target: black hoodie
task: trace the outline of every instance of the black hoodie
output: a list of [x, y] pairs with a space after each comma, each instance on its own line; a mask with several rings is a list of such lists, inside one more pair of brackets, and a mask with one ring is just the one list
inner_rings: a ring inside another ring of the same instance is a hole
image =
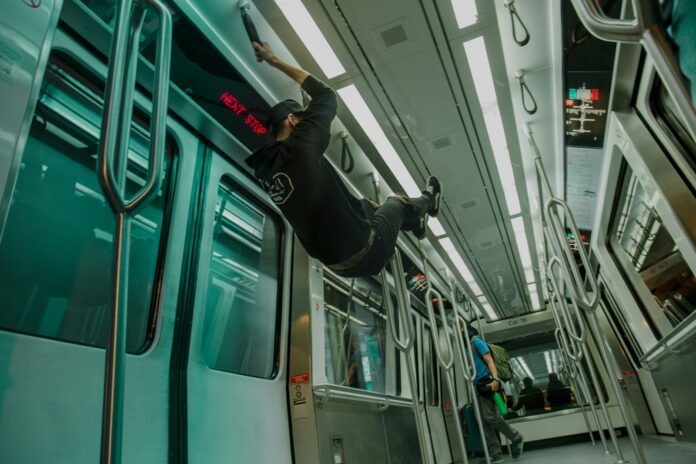
[[246, 163], [253, 169], [262, 186], [290, 223], [299, 239], [309, 254], [326, 264], [340, 263], [360, 251], [366, 245], [370, 232], [370, 226], [365, 217], [360, 201], [351, 194], [337, 173], [324, 157], [324, 153], [330, 141], [330, 127], [338, 109], [335, 91], [310, 74], [301, 86], [313, 99], [286, 140], [273, 142], [259, 149], [246, 159]]

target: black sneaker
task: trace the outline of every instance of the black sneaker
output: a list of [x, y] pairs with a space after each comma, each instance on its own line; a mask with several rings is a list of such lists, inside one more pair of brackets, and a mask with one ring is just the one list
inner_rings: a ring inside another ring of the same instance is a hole
[[524, 439], [521, 435], [511, 443], [511, 455], [513, 459], [517, 459], [522, 455], [524, 442]]
[[434, 176], [430, 176], [427, 181], [426, 188], [424, 192], [425, 193], [431, 196], [433, 203], [432, 208], [428, 211], [428, 215], [432, 217], [436, 217], [439, 213], [441, 203], [442, 193], [442, 185], [439, 179]]

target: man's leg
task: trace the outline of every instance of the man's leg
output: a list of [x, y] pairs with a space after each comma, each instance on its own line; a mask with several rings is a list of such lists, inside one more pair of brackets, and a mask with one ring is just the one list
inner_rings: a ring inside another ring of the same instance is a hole
[[[500, 414], [494, 401], [491, 396], [480, 396], [485, 423], [494, 431], [490, 434], [494, 436], [497, 454], [501, 454], [501, 446], [497, 432], [502, 433], [509, 441], [520, 448], [517, 452], [513, 448], [513, 458], [517, 458], [521, 453], [521, 446], [523, 439], [522, 435], [508, 424]], [[489, 442], [489, 453], [496, 454], [492, 450]], [[487, 440], [489, 435], [487, 434]]]
[[501, 444], [499, 440], [498, 435], [494, 426], [496, 422], [496, 416], [499, 416], [496, 406], [491, 396], [487, 396], [479, 395], [479, 400], [484, 426], [484, 431], [489, 454], [492, 457], [498, 456], [502, 453]]

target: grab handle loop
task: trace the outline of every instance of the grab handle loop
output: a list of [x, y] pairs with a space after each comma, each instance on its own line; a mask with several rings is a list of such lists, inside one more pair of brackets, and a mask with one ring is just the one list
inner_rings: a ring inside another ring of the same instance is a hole
[[[524, 78], [524, 72], [518, 69], [516, 76], [516, 78], [519, 83], [522, 102], [523, 108], [530, 116], [536, 113], [538, 109], [537, 103], [535, 98], [531, 92]], [[530, 107], [527, 101], [528, 97], [531, 101], [531, 105]]]
[[[514, 5], [514, 0], [505, 0], [505, 7], [509, 9], [510, 14], [513, 40], [520, 46], [524, 46], [528, 44], [531, 38], [528, 30], [526, 26], [519, 15]], [[516, 20], [519, 24], [523, 30], [524, 35], [520, 38], [518, 38], [516, 23]]]
[[341, 133], [342, 146], [341, 163], [341, 168], [346, 174], [350, 174], [354, 169], [354, 158], [351, 152], [347, 140], [349, 136], [345, 133]]

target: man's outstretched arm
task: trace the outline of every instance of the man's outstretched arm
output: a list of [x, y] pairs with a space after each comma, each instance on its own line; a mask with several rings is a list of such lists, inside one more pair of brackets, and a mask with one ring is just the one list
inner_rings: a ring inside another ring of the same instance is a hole
[[281, 60], [274, 54], [267, 42], [258, 43], [254, 41], [253, 46], [258, 61], [261, 62], [265, 61], [270, 65], [281, 71], [300, 85], [304, 83], [305, 79], [309, 76], [309, 73], [302, 69], [291, 65]]

